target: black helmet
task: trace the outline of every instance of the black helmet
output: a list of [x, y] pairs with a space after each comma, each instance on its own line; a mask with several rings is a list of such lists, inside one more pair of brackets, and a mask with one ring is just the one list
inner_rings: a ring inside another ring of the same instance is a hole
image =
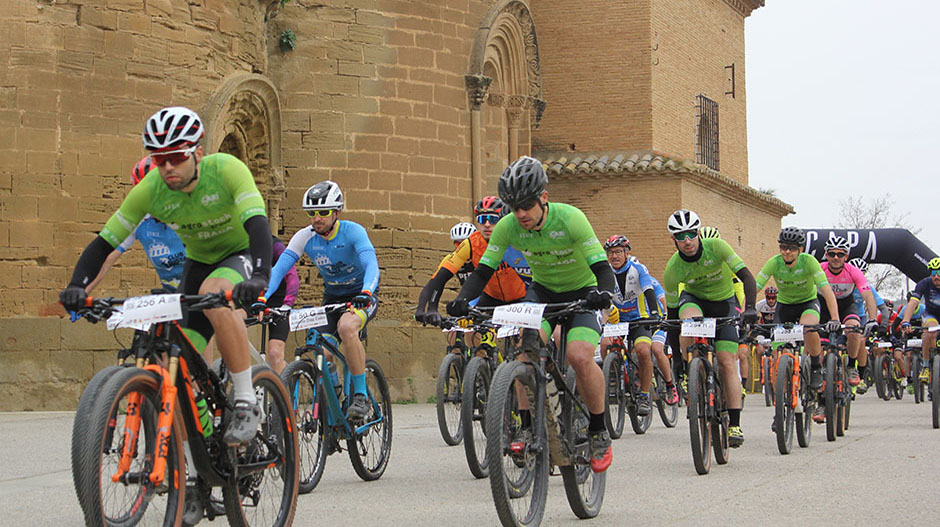
[[806, 239], [805, 234], [803, 230], [794, 226], [787, 226], [781, 230], [778, 236], [778, 243], [783, 243], [804, 246]]
[[498, 193], [503, 202], [512, 207], [517, 207], [539, 197], [545, 189], [548, 182], [548, 178], [540, 161], [531, 157], [523, 156], [509, 165], [503, 172], [498, 182]]

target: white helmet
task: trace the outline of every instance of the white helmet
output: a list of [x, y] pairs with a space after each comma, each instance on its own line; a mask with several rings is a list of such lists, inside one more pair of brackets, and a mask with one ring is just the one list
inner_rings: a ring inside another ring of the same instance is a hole
[[695, 212], [685, 209], [680, 209], [671, 214], [667, 223], [667, 229], [671, 234], [675, 234], [681, 232], [698, 230], [701, 226], [701, 222], [698, 216]]
[[303, 209], [308, 211], [315, 210], [342, 210], [344, 206], [344, 198], [342, 192], [337, 183], [327, 180], [316, 184], [308, 189], [305, 193], [303, 200]]
[[201, 120], [195, 112], [187, 108], [178, 106], [165, 108], [158, 111], [147, 120], [142, 136], [144, 148], [151, 151], [163, 150], [189, 144], [198, 143], [204, 135], [204, 128]]
[[847, 239], [841, 236], [837, 236], [833, 235], [826, 242], [824, 247], [824, 251], [828, 251], [831, 249], [836, 249], [844, 251], [847, 253], [850, 251], [850, 247], [849, 243]]
[[477, 231], [476, 227], [472, 224], [467, 222], [462, 222], [454, 225], [450, 231], [450, 238], [454, 243], [461, 242]]

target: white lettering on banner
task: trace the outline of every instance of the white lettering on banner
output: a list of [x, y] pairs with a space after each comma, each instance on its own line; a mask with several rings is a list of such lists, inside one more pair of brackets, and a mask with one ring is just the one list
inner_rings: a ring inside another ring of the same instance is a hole
[[289, 318], [290, 331], [313, 328], [325, 325], [327, 322], [327, 318], [325, 308], [321, 307], [306, 308], [291, 310]]
[[868, 231], [869, 235], [865, 251], [862, 258], [868, 261], [874, 260], [877, 256], [877, 244], [876, 235], [874, 231]]
[[109, 330], [119, 327], [147, 330], [151, 324], [182, 319], [182, 313], [180, 300], [181, 294], [160, 294], [129, 298], [123, 304], [120, 314], [116, 313], [109, 318], [108, 323]]
[[519, 328], [515, 326], [500, 326], [497, 331], [497, 338], [505, 338], [517, 335], [519, 334]]
[[849, 241], [850, 249], [850, 253], [852, 248], [858, 246], [859, 238], [859, 233], [856, 231], [847, 231], [847, 240]]
[[693, 337], [714, 338], [716, 331], [716, 322], [714, 318], [706, 318], [700, 321], [694, 320], [686, 320], [682, 322], [681, 331], [681, 336], [686, 337]]
[[500, 325], [508, 325], [533, 329], [537, 329], [541, 328], [542, 314], [544, 311], [546, 304], [529, 303], [516, 303], [495, 307], [492, 319], [493, 323]]
[[773, 329], [773, 341], [778, 342], [797, 343], [803, 340], [804, 335], [802, 325], [797, 324], [789, 328], [778, 326]]
[[629, 336], [629, 325], [628, 321], [623, 323], [609, 324], [604, 325], [603, 333], [603, 337]]
[[810, 253], [812, 256], [816, 257], [816, 250], [810, 251], [810, 248], [813, 244], [818, 238], [818, 231], [806, 231], [806, 240], [805, 251]]

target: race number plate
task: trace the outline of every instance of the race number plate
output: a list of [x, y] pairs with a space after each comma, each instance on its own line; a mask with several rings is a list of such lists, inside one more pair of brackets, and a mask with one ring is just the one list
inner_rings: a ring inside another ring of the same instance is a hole
[[681, 336], [686, 337], [693, 337], [714, 338], [716, 331], [716, 321], [712, 318], [706, 318], [702, 320], [687, 320], [682, 322], [681, 332]]
[[608, 324], [604, 325], [603, 333], [603, 337], [629, 336], [629, 323], [625, 322], [624, 323]]
[[906, 344], [906, 347], [911, 348], [921, 348], [923, 344], [923, 343], [922, 339], [909, 339]]
[[505, 338], [517, 335], [519, 334], [519, 327], [513, 326], [500, 326], [497, 331], [497, 338]]
[[292, 310], [289, 316], [290, 331], [294, 331], [322, 326], [327, 324], [327, 318], [325, 308], [321, 307], [311, 307]]
[[798, 324], [793, 326], [792, 328], [788, 328], [781, 326], [775, 327], [773, 331], [773, 340], [776, 342], [797, 343], [803, 340], [803, 326]]
[[877, 342], [877, 347], [883, 349], [892, 348], [893, 344], [890, 342], [882, 341]]
[[125, 301], [120, 312], [117, 312], [108, 319], [108, 329], [114, 329], [120, 327], [147, 330], [154, 323], [178, 320], [182, 318], [180, 294], [162, 294], [160, 295], [150, 295], [130, 298]]
[[502, 325], [506, 325], [534, 329], [541, 329], [542, 314], [546, 306], [545, 304], [527, 303], [517, 303], [495, 307], [492, 320], [495, 324]]

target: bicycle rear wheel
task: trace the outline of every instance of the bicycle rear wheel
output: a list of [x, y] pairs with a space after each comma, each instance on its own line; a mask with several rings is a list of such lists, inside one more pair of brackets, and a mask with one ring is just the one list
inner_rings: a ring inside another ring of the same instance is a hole
[[613, 350], [606, 355], [603, 364], [603, 369], [606, 389], [604, 422], [612, 439], [617, 439], [621, 437], [624, 429], [626, 412], [625, 375], [622, 358], [619, 351]]
[[491, 491], [499, 518], [503, 526], [512, 527], [539, 525], [543, 516], [547, 495], [549, 464], [549, 449], [546, 429], [535, 429], [535, 409], [531, 411], [533, 426], [524, 429], [519, 413], [521, 409], [516, 393], [516, 382], [526, 394], [526, 399], [533, 400], [536, 405], [545, 403], [535, 400], [536, 379], [531, 365], [516, 361], [508, 361], [499, 366], [495, 372], [486, 411], [487, 449], [486, 453]]
[[715, 376], [715, 392], [714, 397], [715, 403], [711, 417], [711, 438], [715, 461], [718, 465], [726, 464], [729, 459], [730, 450], [728, 430], [729, 432], [729, 422], [728, 409], [725, 401], [724, 390], [720, 376], [721, 374], [716, 362], [713, 366], [713, 373]]
[[873, 374], [876, 391], [878, 397], [886, 401], [889, 400], [891, 394], [887, 391], [887, 379], [893, 374], [889, 369], [889, 362], [884, 354], [882, 354], [875, 359], [873, 366]]
[[447, 353], [444, 357], [439, 368], [436, 389], [436, 407], [438, 424], [442, 438], [447, 445], [454, 446], [460, 443], [462, 439], [462, 426], [461, 414], [463, 371], [464, 361], [462, 356], [454, 353]]
[[930, 388], [932, 412], [932, 427], [935, 429], [940, 428], [940, 355], [935, 355], [931, 362], [931, 377]]
[[791, 453], [795, 419], [794, 408], [792, 403], [793, 381], [793, 364], [790, 356], [781, 353], [777, 367], [776, 389], [775, 400], [775, 432], [779, 454], [785, 455]]
[[812, 433], [812, 416], [816, 406], [817, 394], [809, 389], [811, 370], [811, 358], [803, 353], [800, 357], [800, 384], [799, 388], [800, 408], [801, 411], [795, 413], [795, 420], [797, 440], [800, 447], [805, 448], [809, 446]]
[[763, 391], [765, 396], [765, 406], [769, 407], [774, 405], [775, 390], [773, 384], [772, 374], [773, 358], [771, 357], [764, 356], [762, 360]]
[[[100, 389], [86, 433], [81, 462], [84, 468], [80, 483], [85, 489], [83, 508], [87, 525], [130, 526], [178, 526], [182, 524], [186, 479], [186, 465], [181, 433], [176, 433], [183, 426], [178, 408], [173, 414], [173, 423], [166, 448], [166, 464], [163, 481], [158, 485], [152, 484], [149, 478], [152, 471], [153, 455], [156, 450], [158, 410], [161, 406], [161, 378], [156, 373], [136, 368], [128, 368], [113, 373]], [[129, 446], [130, 464], [117, 483], [111, 477], [117, 475], [125, 446]], [[139, 418], [139, 427], [133, 427], [134, 418]]]
[[[852, 387], [848, 383], [847, 369], [844, 361], [838, 366], [842, 366], [837, 371], [837, 378], [841, 379], [841, 383], [837, 383], [836, 400], [836, 415], [835, 432], [838, 437], [844, 436], [845, 427], [846, 405], [846, 400], [851, 398]], [[841, 390], [839, 387], [841, 384]]]
[[654, 378], [656, 385], [656, 403], [659, 414], [664, 425], [668, 428], [676, 427], [678, 415], [678, 402], [670, 405], [666, 401], [668, 395], [663, 373], [654, 364]]
[[255, 437], [247, 443], [236, 448], [235, 457], [238, 464], [238, 478], [234, 485], [223, 487], [222, 492], [227, 519], [233, 527], [266, 526], [278, 527], [292, 525], [298, 493], [298, 470], [299, 466], [297, 428], [290, 399], [278, 375], [266, 365], [254, 365], [252, 369], [252, 381], [262, 414]]
[[599, 514], [605, 494], [607, 472], [594, 473], [590, 465], [591, 458], [588, 428], [589, 422], [588, 416], [578, 410], [570, 399], [571, 395], [567, 394], [563, 403], [563, 422], [570, 423], [571, 432], [568, 437], [572, 439], [571, 451], [573, 464], [559, 467], [562, 476], [567, 499], [572, 510], [577, 517], [582, 519], [594, 518]]
[[486, 461], [486, 435], [485, 422], [486, 408], [491, 379], [490, 363], [482, 357], [474, 357], [469, 362], [465, 371], [463, 397], [461, 408], [461, 415], [464, 443], [464, 448], [469, 469], [476, 478], [485, 478], [488, 474], [488, 469]]
[[347, 440], [348, 453], [352, 464], [358, 476], [365, 481], [371, 481], [380, 478], [386, 469], [390, 454], [392, 439], [392, 410], [388, 384], [384, 373], [378, 363], [371, 359], [367, 359], [365, 370], [367, 391], [371, 404], [371, 412], [365, 416], [364, 420], [369, 426], [365, 431]]
[[690, 362], [688, 370], [688, 414], [690, 438], [694, 465], [697, 473], [703, 475], [709, 473], [711, 461], [711, 438], [712, 428], [707, 416], [706, 387], [706, 361], [700, 357], [696, 357]]
[[836, 418], [839, 393], [836, 384], [839, 380], [837, 377], [837, 368], [836, 363], [838, 356], [834, 353], [829, 352], [825, 357], [824, 362], [824, 396], [827, 439], [827, 441], [835, 441], [837, 436], [836, 431]]
[[298, 430], [299, 462], [299, 494], [310, 493], [318, 484], [323, 474], [332, 438], [327, 419], [328, 408], [325, 395], [321, 390], [320, 373], [312, 362], [301, 359], [292, 362], [285, 367], [281, 375], [281, 379], [289, 395], [295, 423]]

